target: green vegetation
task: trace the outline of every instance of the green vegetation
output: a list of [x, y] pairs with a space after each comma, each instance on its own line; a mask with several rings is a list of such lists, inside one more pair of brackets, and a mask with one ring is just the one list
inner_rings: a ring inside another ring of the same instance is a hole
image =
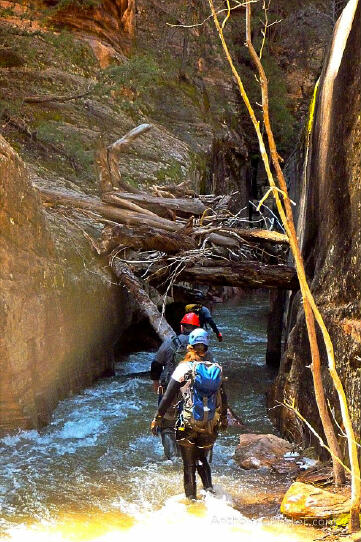
[[52, 121], [44, 121], [39, 124], [36, 131], [37, 139], [44, 144], [48, 144], [59, 149], [59, 153], [65, 156], [76, 171], [83, 177], [90, 178], [93, 176], [94, 154], [93, 148], [85, 139], [82, 134], [74, 131], [70, 131], [68, 127]]
[[56, 56], [61, 59], [62, 59], [67, 68], [71, 70], [72, 67], [76, 67], [81, 68], [84, 73], [89, 73], [97, 66], [97, 62], [92, 50], [88, 44], [82, 41], [75, 39], [74, 36], [69, 32], [64, 30], [58, 34], [52, 33], [47, 33], [43, 35], [43, 40], [56, 50]]
[[139, 92], [148, 91], [151, 85], [157, 85], [161, 77], [164, 73], [154, 57], [144, 54], [140, 56], [132, 56], [128, 61], [116, 66], [112, 66], [104, 70], [103, 75], [103, 80], [112, 86], [119, 85], [136, 86]]
[[107, 99], [110, 95], [121, 110], [129, 114], [135, 122], [142, 120], [143, 116], [151, 114], [153, 110], [152, 96], [153, 90], [160, 85], [165, 75], [164, 71], [155, 58], [151, 55], [145, 53], [138, 55], [133, 55], [121, 65], [113, 65], [101, 71], [98, 77], [98, 83], [95, 89], [96, 94], [101, 97]]
[[182, 167], [180, 163], [173, 159], [169, 163], [166, 167], [158, 169], [156, 176], [159, 182], [168, 182], [170, 181], [176, 183], [181, 182], [185, 175]]
[[101, 4], [101, 0], [59, 0], [54, 7], [53, 6], [49, 12], [50, 16], [52, 13], [71, 8], [75, 8], [80, 9], [85, 11], [85, 10], [97, 7]]

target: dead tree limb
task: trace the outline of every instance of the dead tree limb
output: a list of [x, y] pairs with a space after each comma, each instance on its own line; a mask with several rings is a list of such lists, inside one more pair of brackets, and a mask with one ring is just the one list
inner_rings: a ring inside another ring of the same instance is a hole
[[132, 225], [145, 224], [151, 227], [162, 229], [168, 231], [178, 231], [184, 226], [171, 221], [157, 216], [152, 217], [141, 213], [109, 205], [96, 198], [82, 197], [63, 192], [38, 188], [42, 201], [48, 203], [55, 205], [61, 205], [75, 208], [86, 209], [94, 211], [106, 218], [122, 224]]
[[112, 263], [112, 269], [122, 285], [128, 290], [132, 297], [137, 303], [141, 312], [147, 316], [151, 325], [162, 341], [170, 337], [175, 334], [174, 330], [169, 326], [164, 317], [162, 317], [156, 306], [144, 289], [139, 279], [137, 278], [126, 264], [115, 258]]
[[[234, 286], [256, 289], [261, 288], [276, 288], [288, 290], [296, 290], [299, 288], [296, 271], [293, 267], [285, 265], [267, 265], [255, 261], [231, 262], [209, 257], [201, 260], [186, 267], [186, 257], [184, 268], [178, 274], [175, 282], [204, 283], [209, 285]], [[162, 260], [152, 265], [152, 272], [148, 277], [148, 282], [153, 286], [158, 287], [166, 282], [176, 262], [174, 258], [168, 258], [164, 257]], [[133, 261], [131, 266], [137, 274], [143, 274], [149, 266], [149, 263]]]
[[[308, 286], [302, 259], [295, 230], [292, 211], [285, 181], [282, 171], [271, 127], [269, 116], [267, 79], [260, 60], [252, 44], [251, 29], [251, 8], [248, 2], [246, 6], [246, 39], [251, 57], [255, 63], [261, 86], [263, 117], [267, 134], [272, 159], [280, 186], [276, 187], [271, 169], [269, 160], [259, 122], [256, 116], [240, 76], [226, 42], [223, 30], [226, 23], [230, 16], [230, 5], [227, 1], [227, 14], [221, 25], [213, 0], [208, 0], [216, 27], [227, 59], [239, 88], [240, 93], [248, 111], [256, 133], [262, 158], [270, 186], [276, 201], [277, 209], [290, 241], [290, 245], [295, 261], [304, 303], [305, 314], [309, 336], [312, 355], [312, 363], [315, 368], [319, 363], [319, 353], [314, 322], [314, 313], [323, 332], [325, 327]], [[321, 407], [320, 414], [329, 445], [335, 456], [341, 458], [340, 449], [331, 423], [327, 412]], [[344, 482], [345, 478], [343, 469], [339, 467], [338, 462], [333, 459], [334, 474], [336, 485]], [[322, 380], [318, 379], [315, 387], [322, 385]]]
[[134, 227], [126, 226], [117, 226], [104, 228], [99, 246], [101, 254], [109, 253], [117, 247], [122, 246], [135, 249], [135, 250], [164, 252], [168, 254], [175, 254], [187, 250], [191, 250], [196, 248], [195, 242], [191, 237], [150, 227], [144, 224]]
[[165, 198], [152, 196], [148, 194], [137, 194], [122, 192], [111, 192], [109, 193], [103, 194], [102, 198], [105, 202], [116, 204], [117, 199], [119, 198], [127, 200], [146, 208], [151, 211], [161, 216], [165, 213], [169, 213], [169, 210], [173, 211], [179, 216], [201, 215], [207, 209], [199, 199], [175, 198]]
[[205, 261], [204, 266], [198, 265], [184, 269], [177, 278], [188, 282], [205, 283], [211, 285], [223, 285], [236, 286], [250, 288], [275, 288], [293, 290], [299, 289], [296, 272], [294, 268], [286, 265], [267, 265], [256, 262], [244, 262], [225, 264], [222, 263], [218, 264], [214, 261]]
[[149, 210], [123, 198], [123, 192], [109, 193], [103, 194], [102, 199], [104, 202], [115, 206], [139, 212], [142, 214], [146, 214], [153, 217], [159, 217], [160, 215], [153, 212]]
[[69, 101], [87, 96], [91, 93], [92, 89], [89, 89], [80, 93], [69, 95], [34, 95], [25, 97], [23, 100], [24, 103], [39, 103], [44, 104], [42, 103], [57, 102], [64, 102]]
[[133, 142], [136, 138], [150, 130], [152, 126], [149, 124], [142, 124], [131, 130], [125, 135], [106, 148], [103, 142], [100, 143], [96, 158], [100, 182], [100, 189], [102, 194], [114, 190], [114, 188], [118, 189], [122, 191], [137, 194], [142, 193], [139, 189], [121, 180], [121, 175], [119, 171], [119, 154]]
[[210, 233], [217, 232], [227, 233], [228, 232], [238, 234], [236, 235], [245, 240], [256, 241], [266, 241], [275, 244], [280, 244], [289, 245], [289, 240], [287, 235], [275, 231], [256, 229], [249, 229], [233, 228], [225, 226], [216, 226], [218, 227], [203, 228], [195, 229], [194, 234], [196, 236], [206, 235]]
[[[322, 377], [320, 353], [316, 334], [315, 317], [318, 322], [324, 339], [328, 355], [330, 372], [339, 397], [343, 420], [348, 436], [350, 461], [357, 479], [360, 475], [356, 446], [351, 444], [355, 439], [343, 387], [336, 371], [332, 344], [323, 320], [315, 303], [308, 285], [301, 252], [297, 237], [290, 200], [288, 193], [287, 184], [283, 174], [278, 153], [271, 126], [269, 110], [269, 104], [268, 81], [261, 62], [253, 46], [251, 32], [251, 4], [246, 5], [246, 42], [251, 56], [259, 76], [262, 96], [262, 108], [265, 128], [269, 145], [272, 162], [275, 169], [279, 186], [283, 193], [283, 205], [278, 193], [274, 190], [278, 210], [288, 235], [297, 270], [301, 290], [312, 359], [311, 369], [313, 378], [315, 397], [323, 427], [329, 447], [333, 452], [332, 456], [335, 484], [339, 485], [345, 483], [345, 474], [341, 463], [335, 460], [335, 456], [342, 460], [341, 451], [329, 413], [326, 402]], [[351, 509], [351, 522], [360, 527], [359, 515], [360, 505], [360, 482], [353, 477], [352, 498], [356, 512], [353, 515]], [[275, 188], [271, 182], [271, 187]]]

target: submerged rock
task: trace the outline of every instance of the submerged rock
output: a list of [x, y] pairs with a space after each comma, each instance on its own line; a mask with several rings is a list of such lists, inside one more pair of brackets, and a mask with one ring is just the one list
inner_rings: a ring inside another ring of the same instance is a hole
[[281, 513], [288, 517], [295, 519], [324, 519], [331, 518], [338, 515], [349, 512], [350, 508], [350, 503], [347, 496], [339, 494], [335, 494], [317, 487], [299, 482], [294, 482], [285, 495], [281, 504]]
[[286, 465], [287, 461], [284, 457], [287, 452], [291, 452], [293, 448], [292, 444], [283, 439], [271, 434], [254, 434], [250, 433], [240, 435], [240, 442], [235, 451], [235, 459], [239, 466], [245, 469], [255, 469], [277, 465], [283, 461]]

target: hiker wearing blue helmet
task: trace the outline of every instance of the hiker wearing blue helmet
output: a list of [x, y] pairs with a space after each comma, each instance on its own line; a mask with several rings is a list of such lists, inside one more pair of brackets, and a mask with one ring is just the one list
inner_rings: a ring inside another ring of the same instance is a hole
[[209, 342], [208, 334], [204, 329], [198, 328], [190, 333], [186, 356], [179, 364], [172, 375], [166, 391], [151, 424], [151, 430], [155, 435], [165, 413], [180, 391], [182, 395], [182, 408], [176, 424], [176, 439], [180, 449], [183, 462], [185, 495], [190, 499], [196, 499], [196, 470], [202, 481], [204, 490], [213, 491], [211, 472], [210, 466], [207, 460], [207, 453], [212, 450], [220, 428], [226, 429], [227, 425], [227, 400], [222, 384], [222, 368], [217, 364], [205, 360]]
[[[164, 341], [160, 347], [151, 365], [150, 376], [153, 382], [153, 386], [158, 396], [158, 404], [159, 404], [166, 390], [172, 374], [178, 364], [185, 356], [189, 342], [190, 333], [194, 330], [200, 327], [199, 317], [193, 313], [187, 313], [183, 317], [180, 323], [181, 327], [181, 334], [169, 338]], [[177, 416], [179, 398], [176, 397], [164, 415], [158, 430], [161, 437], [165, 458], [172, 460], [179, 456], [179, 450], [176, 442], [175, 427]], [[207, 352], [206, 359], [212, 361], [210, 352]]]

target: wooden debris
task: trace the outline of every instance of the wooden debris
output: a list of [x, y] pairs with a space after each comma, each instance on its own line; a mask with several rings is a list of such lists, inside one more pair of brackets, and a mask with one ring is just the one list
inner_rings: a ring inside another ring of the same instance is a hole
[[261, 229], [247, 229], [233, 228], [225, 226], [217, 226], [219, 227], [202, 228], [196, 229], [194, 233], [197, 236], [206, 235], [212, 232], [217, 232], [226, 234], [228, 233], [232, 233], [236, 234], [239, 238], [246, 240], [255, 241], [259, 240], [262, 241], [267, 241], [274, 244], [281, 244], [289, 245], [289, 241], [287, 235], [276, 231], [265, 230]]
[[163, 198], [152, 196], [148, 194], [137, 194], [122, 192], [108, 192], [102, 196], [102, 200], [116, 205], [119, 198], [127, 200], [139, 205], [161, 216], [169, 214], [169, 210], [174, 211], [178, 216], [201, 215], [206, 209], [203, 203], [198, 199]]
[[85, 91], [79, 92], [75, 94], [67, 95], [34, 95], [23, 98], [23, 103], [40, 103], [40, 104], [52, 102], [64, 102], [69, 101], [87, 96], [91, 93], [92, 89], [88, 89]]
[[223, 285], [236, 286], [250, 288], [276, 288], [294, 290], [298, 289], [298, 282], [296, 272], [294, 268], [286, 265], [265, 265], [258, 262], [247, 261], [235, 263], [231, 262], [217, 263], [213, 260], [204, 262], [203, 266], [198, 265], [184, 269], [178, 278], [194, 283], [204, 283], [212, 285]]
[[127, 289], [133, 298], [137, 303], [141, 312], [147, 316], [150, 323], [162, 341], [170, 337], [175, 334], [174, 330], [168, 324], [164, 317], [162, 317], [157, 307], [150, 298], [147, 292], [143, 288], [141, 283], [126, 264], [115, 258], [112, 263], [112, 268], [116, 276], [119, 280]]
[[136, 212], [106, 204], [99, 199], [72, 195], [73, 194], [40, 188], [38, 189], [43, 202], [55, 205], [62, 205], [76, 208], [92, 210], [98, 213], [102, 216], [120, 223], [129, 225], [146, 224], [152, 227], [163, 229], [167, 231], [178, 231], [184, 226], [155, 215], [150, 217], [145, 213]]
[[149, 124], [142, 124], [129, 131], [126, 135], [107, 147], [101, 142], [97, 153], [96, 160], [100, 183], [100, 188], [102, 193], [108, 192], [115, 189], [122, 190], [126, 192], [136, 193], [141, 193], [141, 191], [135, 187], [122, 181], [119, 169], [119, 153], [123, 152], [136, 138], [150, 130], [152, 126]]
[[191, 238], [180, 234], [152, 228], [144, 224], [138, 224], [135, 228], [124, 226], [105, 227], [102, 233], [102, 239], [100, 245], [102, 255], [108, 253], [120, 246], [129, 247], [138, 250], [152, 251], [153, 250], [167, 253], [168, 254], [175, 254], [185, 250], [196, 249], [195, 241]]
[[[297, 276], [294, 267], [276, 263], [283, 260], [288, 243], [287, 235], [274, 231], [241, 228], [243, 221], [223, 207], [231, 197], [209, 195], [196, 197], [188, 181], [168, 186], [154, 186], [150, 189], [154, 195], [132, 186], [122, 180], [119, 170], [119, 156], [136, 138], [150, 130], [151, 125], [143, 123], [108, 147], [102, 142], [96, 157], [100, 181], [101, 197], [87, 197], [66, 191], [38, 189], [44, 205], [49, 206], [61, 206], [78, 209], [92, 218], [105, 224], [100, 242], [92, 243], [99, 255], [108, 255], [115, 252], [117, 257], [111, 257], [111, 266], [119, 280], [126, 286], [149, 319], [161, 338], [168, 336], [172, 332], [143, 288], [144, 280], [165, 294], [171, 286], [181, 282], [250, 288], [272, 288], [298, 290]], [[120, 248], [123, 259], [119, 258]]]

